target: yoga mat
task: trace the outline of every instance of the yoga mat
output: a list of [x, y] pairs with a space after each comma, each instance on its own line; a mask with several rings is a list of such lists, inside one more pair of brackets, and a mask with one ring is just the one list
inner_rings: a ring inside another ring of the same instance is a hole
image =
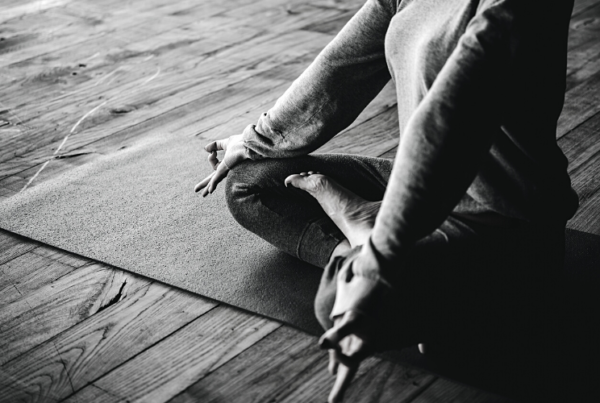
[[164, 282], [237, 307], [283, 321], [315, 334], [322, 332], [313, 312], [313, 303], [322, 270], [302, 262], [278, 250], [237, 224], [226, 207], [223, 182], [215, 193], [205, 198], [193, 192], [194, 185], [213, 171], [202, 148], [207, 141], [187, 136], [161, 133], [149, 137], [121, 150], [116, 151], [22, 192], [0, 203], [0, 228]]
[[[229, 214], [224, 198], [223, 184], [209, 197], [203, 198], [193, 192], [193, 186], [211, 172], [203, 147], [206, 140], [160, 132], [130, 146], [100, 157], [96, 160], [24, 191], [0, 203], [0, 227], [18, 234], [152, 278], [246, 310], [277, 319], [314, 334], [323, 333], [313, 314], [313, 302], [322, 270], [282, 253], [238, 225]], [[491, 376], [479, 366], [459, 365], [465, 356], [459, 350], [453, 358], [420, 355], [414, 347], [384, 356], [389, 359], [411, 364], [472, 385], [508, 396], [530, 398], [517, 392], [520, 387], [504, 380], [503, 376], [522, 364], [511, 360], [503, 365], [484, 365], [498, 370]], [[592, 296], [600, 289], [600, 237], [567, 229], [566, 247], [565, 278], [573, 280], [572, 292], [564, 300], [577, 299], [578, 294]], [[600, 305], [592, 298], [577, 302], [566, 312], [579, 312], [582, 306], [590, 308], [565, 330], [570, 334], [560, 339], [563, 345], [581, 345], [581, 335], [588, 335], [589, 342], [584, 350], [589, 356], [597, 338], [588, 331], [587, 318], [600, 317]], [[561, 366], [577, 374], [578, 361], [566, 353]], [[533, 359], [534, 366], [555, 368], [556, 357], [553, 351], [550, 364], [539, 357]], [[564, 391], [583, 390], [581, 384], [565, 383], [562, 377], [555, 385], [565, 384]], [[531, 385], [531, 378], [523, 380]]]

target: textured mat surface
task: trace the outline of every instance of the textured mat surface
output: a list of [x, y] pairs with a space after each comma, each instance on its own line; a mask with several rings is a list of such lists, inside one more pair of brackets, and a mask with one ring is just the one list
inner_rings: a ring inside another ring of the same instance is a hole
[[314, 333], [320, 333], [320, 327], [314, 317], [312, 303], [319, 281], [321, 270], [297, 260], [279, 251], [237, 224], [226, 209], [223, 185], [209, 197], [203, 198], [193, 192], [194, 185], [211, 172], [201, 140], [161, 134], [77, 168], [50, 181], [28, 189], [0, 204], [0, 228], [88, 257], [254, 312], [278, 319]]
[[[52, 180], [30, 188], [0, 204], [0, 228], [88, 257], [254, 312], [278, 319], [315, 334], [322, 331], [314, 317], [312, 303], [319, 281], [321, 270], [284, 254], [238, 225], [226, 209], [222, 184], [213, 195], [203, 198], [193, 192], [194, 185], [211, 172], [201, 139], [163, 134], [155, 136], [77, 168]], [[600, 237], [567, 229], [566, 277], [587, 278], [594, 284], [600, 284]], [[409, 362], [420, 363], [420, 359], [411, 359], [407, 357]]]

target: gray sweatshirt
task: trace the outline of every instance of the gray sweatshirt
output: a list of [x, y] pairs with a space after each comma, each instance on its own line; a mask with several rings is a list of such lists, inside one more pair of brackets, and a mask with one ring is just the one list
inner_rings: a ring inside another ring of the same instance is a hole
[[350, 124], [391, 78], [397, 90], [400, 141], [390, 180], [369, 243], [363, 250], [372, 258], [368, 266], [397, 261], [405, 248], [433, 231], [453, 212], [475, 214], [491, 212], [525, 222], [565, 222], [577, 210], [578, 200], [567, 173], [567, 160], [556, 143], [556, 125], [564, 100], [568, 27], [573, 0], [536, 1], [532, 0], [405, 0], [399, 1], [369, 0], [267, 113], [244, 131], [245, 145], [250, 159], [294, 157], [312, 152]]

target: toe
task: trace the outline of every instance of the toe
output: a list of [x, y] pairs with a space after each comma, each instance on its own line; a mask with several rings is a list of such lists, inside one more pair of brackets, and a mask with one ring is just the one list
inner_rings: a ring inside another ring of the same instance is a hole
[[301, 188], [302, 190], [304, 182], [304, 177], [301, 172], [301, 174], [294, 174], [287, 177], [284, 181], [284, 183], [286, 187], [290, 185], [294, 187]]
[[294, 174], [287, 177], [284, 182], [286, 186], [291, 185], [297, 188], [313, 193], [323, 189], [325, 185], [326, 179], [323, 175], [310, 175], [304, 172], [298, 174]]

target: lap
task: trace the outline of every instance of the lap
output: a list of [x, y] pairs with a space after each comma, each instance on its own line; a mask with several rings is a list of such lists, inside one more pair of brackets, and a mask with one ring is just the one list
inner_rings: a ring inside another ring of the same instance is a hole
[[[535, 325], [533, 318], [541, 318], [541, 312], [547, 313], [547, 307], [551, 305], [547, 287], [561, 268], [564, 255], [564, 226], [526, 224], [511, 228], [497, 228], [469, 222], [450, 216], [440, 227], [410, 248], [396, 269], [392, 282], [394, 297], [391, 304], [385, 306], [385, 314], [407, 338], [398, 342], [400, 347], [426, 341], [442, 341], [448, 344], [463, 342], [494, 333], [508, 337], [517, 329], [523, 335], [523, 329]], [[333, 306], [336, 290], [337, 271], [343, 266], [339, 263], [327, 266], [320, 288], [316, 306], [317, 316], [325, 328], [331, 326], [328, 316]]]
[[253, 161], [247, 160], [232, 169], [228, 181], [235, 183], [242, 183], [263, 188], [281, 186], [287, 176], [300, 172], [317, 171], [332, 178], [348, 189], [368, 200], [381, 200], [392, 170], [393, 160], [387, 159], [348, 154], [316, 154], [302, 157], [283, 159], [268, 159]]

